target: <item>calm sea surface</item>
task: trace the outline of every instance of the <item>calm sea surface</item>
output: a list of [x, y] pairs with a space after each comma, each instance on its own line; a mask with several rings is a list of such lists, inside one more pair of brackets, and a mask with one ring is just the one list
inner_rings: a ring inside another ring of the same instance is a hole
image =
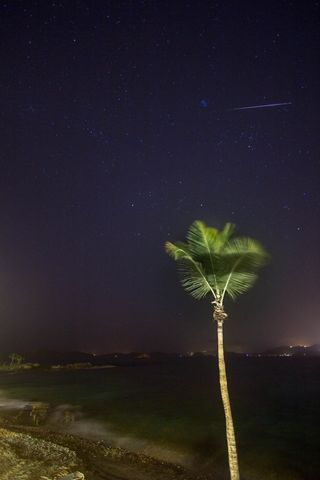
[[[77, 405], [81, 414], [75, 423], [81, 433], [105, 435], [107, 439], [123, 439], [124, 446], [142, 450], [150, 454], [154, 450], [160, 457], [163, 450], [165, 459], [171, 450], [173, 456], [170, 460], [185, 461], [194, 468], [206, 471], [215, 471], [223, 478], [226, 459], [224, 421], [219, 391], [216, 359], [212, 358], [186, 359], [168, 364], [113, 368], [103, 370], [59, 372], [32, 371], [14, 374], [0, 373], [0, 388], [2, 397], [47, 402], [53, 407], [63, 404]], [[239, 450], [240, 464], [243, 480], [320, 480], [320, 358], [229, 358], [227, 366], [229, 374], [230, 392]]]

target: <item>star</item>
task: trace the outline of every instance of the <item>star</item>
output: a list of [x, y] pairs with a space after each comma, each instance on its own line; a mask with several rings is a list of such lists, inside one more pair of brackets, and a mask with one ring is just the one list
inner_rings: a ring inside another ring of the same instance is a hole
[[209, 104], [208, 100], [206, 99], [201, 99], [199, 103], [200, 107], [205, 109], [208, 108]]

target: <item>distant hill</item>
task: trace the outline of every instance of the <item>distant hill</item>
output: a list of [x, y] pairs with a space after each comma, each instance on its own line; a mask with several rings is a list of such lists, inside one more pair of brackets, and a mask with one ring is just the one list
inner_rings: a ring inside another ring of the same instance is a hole
[[179, 354], [170, 354], [159, 352], [153, 352], [149, 353], [143, 352], [133, 352], [129, 353], [117, 353], [97, 355], [95, 356], [94, 363], [97, 365], [113, 364], [114, 365], [141, 364], [157, 363], [161, 363], [170, 361], [175, 360], [179, 358]]
[[280, 346], [263, 352], [263, 355], [274, 356], [286, 355], [289, 356], [320, 356], [320, 347], [319, 343], [311, 346], [294, 345], [290, 346]]
[[[93, 355], [95, 354], [78, 351], [65, 351], [39, 350], [35, 352], [23, 354], [26, 362], [37, 363], [44, 366], [89, 363], [95, 366], [109, 365], [124, 366], [144, 365], [177, 361], [183, 358], [201, 359], [215, 354], [204, 352], [191, 352], [183, 354], [179, 353], [147, 352], [138, 352], [122, 353], [118, 352], [105, 354]], [[252, 354], [252, 356], [280, 356], [309, 357], [320, 356], [320, 345], [316, 344], [311, 346], [291, 346], [285, 345], [270, 349], [260, 353]], [[249, 354], [243, 354], [231, 352], [226, 352], [226, 356], [230, 358], [235, 357], [241, 357]]]
[[82, 352], [73, 351], [69, 352], [54, 351], [48, 350], [41, 350], [34, 352], [25, 354], [24, 357], [27, 362], [38, 363], [42, 365], [50, 365], [59, 364], [63, 365], [75, 363], [92, 363], [95, 358], [93, 354]]
[[131, 365], [140, 364], [161, 363], [179, 359], [181, 355], [177, 354], [168, 354], [159, 352], [149, 353], [142, 352], [120, 353], [116, 352], [107, 354], [96, 355], [89, 353], [74, 351], [68, 352], [56, 351], [40, 350], [38, 351], [24, 354], [24, 357], [27, 362], [35, 363], [39, 363], [42, 365], [63, 365], [79, 363], [90, 363], [93, 365]]

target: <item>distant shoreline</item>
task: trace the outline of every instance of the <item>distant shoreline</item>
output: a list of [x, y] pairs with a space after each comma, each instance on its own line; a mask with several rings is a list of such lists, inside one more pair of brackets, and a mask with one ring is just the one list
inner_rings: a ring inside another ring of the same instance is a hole
[[[105, 354], [97, 354], [80, 351], [58, 351], [43, 350], [30, 353], [25, 353], [19, 357], [24, 360], [16, 364], [10, 362], [8, 354], [0, 353], [0, 359], [3, 361], [0, 364], [0, 371], [16, 368], [16, 369], [55, 368], [59, 369], [66, 368], [74, 369], [93, 368], [108, 368], [112, 366], [135, 366], [186, 361], [191, 361], [211, 358], [215, 359], [217, 354], [213, 351], [197, 351], [168, 353], [160, 352], [137, 352], [125, 353], [117, 352]], [[268, 358], [272, 357], [315, 358], [320, 358], [320, 344], [312, 345], [284, 345], [258, 352], [238, 352], [226, 351], [227, 358]]]

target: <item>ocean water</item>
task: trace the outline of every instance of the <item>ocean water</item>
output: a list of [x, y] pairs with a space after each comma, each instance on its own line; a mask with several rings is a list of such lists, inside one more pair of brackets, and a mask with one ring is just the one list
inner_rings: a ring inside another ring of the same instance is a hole
[[[96, 370], [70, 371], [29, 371], [12, 374], [0, 373], [0, 406], [10, 399], [21, 402], [46, 402], [50, 404], [52, 413], [47, 420], [53, 428], [59, 425], [59, 412], [72, 407], [74, 413], [74, 421], [62, 427], [78, 434], [103, 439], [113, 444], [185, 465], [198, 471], [217, 472], [217, 478], [224, 477], [227, 463], [223, 412], [220, 397], [216, 359], [211, 357], [196, 359], [184, 359], [172, 363]], [[242, 358], [235, 357], [227, 360], [230, 393], [239, 452], [240, 466], [243, 480], [316, 480], [320, 478], [319, 440], [320, 414], [320, 358]]]

